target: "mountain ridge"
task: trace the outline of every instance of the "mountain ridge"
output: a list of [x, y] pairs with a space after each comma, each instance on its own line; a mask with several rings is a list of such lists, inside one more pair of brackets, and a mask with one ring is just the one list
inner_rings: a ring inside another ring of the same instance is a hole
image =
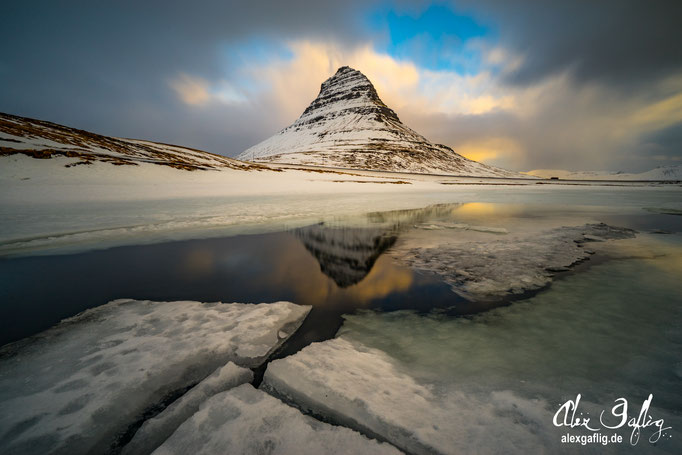
[[47, 159], [61, 156], [78, 159], [65, 166], [86, 165], [96, 162], [106, 162], [117, 166], [134, 165], [145, 163], [167, 166], [188, 171], [230, 168], [231, 169], [253, 170], [267, 169], [262, 165], [241, 162], [234, 159], [192, 148], [150, 141], [106, 136], [84, 130], [66, 126], [51, 122], [8, 114], [0, 112], [0, 157], [20, 154], [39, 159]]

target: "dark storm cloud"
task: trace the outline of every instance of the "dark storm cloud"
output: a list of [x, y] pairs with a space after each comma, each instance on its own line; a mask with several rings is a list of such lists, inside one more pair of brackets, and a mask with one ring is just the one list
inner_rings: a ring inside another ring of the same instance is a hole
[[682, 123], [679, 123], [648, 135], [642, 139], [642, 147], [643, 151], [650, 155], [659, 159], [667, 158], [677, 161], [682, 161]]
[[[251, 129], [237, 128], [244, 118], [259, 119], [254, 113], [244, 113], [231, 118], [228, 111], [216, 112], [225, 124], [222, 128], [211, 130], [207, 124], [217, 127], [218, 121], [204, 114], [201, 118], [181, 105], [168, 89], [168, 78], [182, 71], [208, 78], [223, 77], [231, 70], [230, 57], [222, 54], [229, 44], [251, 39], [272, 40], [310, 36], [351, 42], [362, 37], [362, 27], [354, 12], [356, 2], [260, 1], [206, 2], [138, 1], [88, 1], [11, 2], [2, 6], [0, 39], [0, 111], [55, 121], [107, 134], [134, 136], [235, 153], [251, 144], [259, 134]], [[230, 130], [236, 134], [228, 139], [236, 144], [225, 147]]]
[[498, 27], [500, 44], [526, 57], [523, 64], [506, 78], [508, 82], [516, 84], [532, 84], [547, 76], [571, 69], [576, 82], [595, 82], [627, 89], [631, 86], [649, 82], [653, 78], [663, 77], [682, 67], [682, 2], [678, 0], [585, 0], [551, 1], [523, 0], [514, 1], [480, 0], [473, 2], [462, 0], [454, 3], [460, 7], [469, 8], [484, 20], [489, 20]]
[[[106, 134], [148, 139], [194, 147], [233, 156], [286, 125], [271, 97], [253, 95], [243, 104], [207, 103], [198, 107], [182, 103], [170, 82], [183, 74], [206, 81], [216, 88], [222, 80], [230, 83], [244, 64], [256, 68], [271, 56], [257, 56], [258, 48], [284, 46], [293, 40], [330, 43], [347, 50], [356, 44], [381, 43], [388, 30], [368, 25], [367, 18], [374, 11], [407, 11], [416, 17], [432, 3], [404, 1], [221, 1], [183, 2], [161, 1], [85, 1], [10, 2], [0, 8], [0, 111], [44, 119]], [[585, 166], [595, 168], [638, 166], [644, 171], [649, 164], [626, 164], [626, 157], [680, 157], [678, 126], [656, 132], [672, 122], [651, 123], [637, 139], [608, 142], [610, 130], [619, 126], [603, 120], [623, 117], [624, 122], [638, 110], [675, 95], [680, 83], [664, 84], [664, 78], [682, 75], [682, 26], [682, 1], [657, 0], [652, 2], [625, 0], [571, 1], [454, 0], [455, 13], [471, 16], [492, 33], [480, 39], [525, 58], [515, 71], [496, 76], [495, 85], [511, 92], [540, 87], [553, 76], [570, 74], [562, 93], [545, 93], [535, 114], [527, 117], [516, 112], [455, 116], [404, 113], [405, 119], [433, 139], [455, 146], [479, 138], [509, 136], [526, 151], [519, 161], [499, 163], [515, 168]]]

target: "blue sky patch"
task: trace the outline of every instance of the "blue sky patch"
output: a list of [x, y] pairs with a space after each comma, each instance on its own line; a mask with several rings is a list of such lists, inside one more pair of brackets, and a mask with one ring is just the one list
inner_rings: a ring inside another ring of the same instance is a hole
[[494, 40], [494, 32], [469, 15], [461, 14], [442, 4], [433, 4], [424, 10], [416, 12], [412, 11], [398, 11], [394, 9], [375, 10], [368, 16], [368, 26], [380, 33], [375, 45], [377, 50], [388, 54], [397, 59], [413, 61], [420, 66], [434, 70], [454, 70], [461, 74], [476, 74], [480, 68], [480, 56], [479, 52], [466, 46], [467, 40], [477, 39]]

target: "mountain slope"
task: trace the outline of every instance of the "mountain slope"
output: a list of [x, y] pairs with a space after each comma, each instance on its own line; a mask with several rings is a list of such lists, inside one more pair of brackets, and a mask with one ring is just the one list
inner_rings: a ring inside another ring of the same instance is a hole
[[524, 177], [519, 174], [490, 166], [464, 158], [445, 145], [431, 143], [425, 138], [402, 123], [394, 111], [382, 102], [369, 79], [360, 72], [348, 67], [343, 67], [322, 84], [319, 95], [293, 124], [266, 140], [250, 148], [238, 156], [240, 160], [314, 165], [349, 168], [413, 172], [505, 177]]
[[66, 166], [85, 165], [98, 161], [106, 162], [116, 165], [136, 165], [140, 163], [149, 163], [187, 170], [201, 170], [226, 168], [247, 170], [263, 168], [261, 166], [242, 162], [226, 157], [184, 147], [139, 140], [109, 137], [49, 122], [0, 113], [0, 156], [19, 154], [41, 159], [46, 159], [58, 156], [64, 156], [80, 159]]

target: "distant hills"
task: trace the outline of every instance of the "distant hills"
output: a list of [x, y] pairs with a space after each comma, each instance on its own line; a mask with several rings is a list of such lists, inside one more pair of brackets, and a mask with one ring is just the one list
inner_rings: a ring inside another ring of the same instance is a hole
[[525, 174], [542, 178], [549, 178], [556, 177], [561, 179], [574, 180], [632, 180], [649, 181], [682, 180], [682, 166], [676, 165], [670, 166], [663, 166], [641, 173], [631, 173], [600, 171], [572, 171], [560, 170], [540, 169], [529, 171]]
[[96, 162], [105, 162], [120, 166], [133, 166], [142, 163], [149, 163], [186, 170], [231, 169], [242, 169], [247, 170], [262, 167], [249, 163], [241, 162], [231, 158], [185, 147], [140, 140], [110, 137], [45, 121], [0, 113], [0, 156], [20, 154], [39, 159], [46, 159], [62, 156], [78, 159], [66, 166], [87, 165]]

